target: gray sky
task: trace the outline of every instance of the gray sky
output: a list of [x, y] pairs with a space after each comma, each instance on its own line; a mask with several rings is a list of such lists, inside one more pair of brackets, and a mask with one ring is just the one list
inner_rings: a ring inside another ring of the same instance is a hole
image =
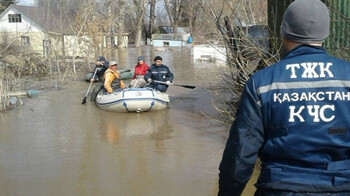
[[28, 5], [33, 6], [35, 1], [35, 0], [18, 0], [17, 6], [18, 5], [25, 5], [30, 6]]

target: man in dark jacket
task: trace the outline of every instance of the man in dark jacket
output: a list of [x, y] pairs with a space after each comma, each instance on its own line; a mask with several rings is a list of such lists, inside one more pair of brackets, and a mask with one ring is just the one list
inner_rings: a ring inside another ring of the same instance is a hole
[[98, 79], [100, 81], [102, 81], [104, 77], [104, 73], [109, 67], [109, 62], [107, 61], [106, 60], [104, 56], [101, 56], [97, 58], [95, 67], [93, 71], [94, 74], [96, 70], [96, 74], [94, 78], [92, 78], [92, 76], [91, 75], [90, 82], [96, 81], [94, 80]]
[[284, 59], [277, 63], [254, 74], [246, 83], [241, 99], [240, 107], [231, 129], [220, 166], [219, 183], [219, 196], [229, 195], [233, 196], [240, 195], [251, 176], [257, 157], [261, 158], [261, 172], [257, 184], [256, 196], [269, 196], [334, 195], [341, 196], [350, 195], [350, 74], [350, 63], [330, 56], [321, 45], [329, 34], [330, 17], [326, 5], [319, 0], [295, 0], [286, 10], [283, 18], [281, 34], [284, 46], [288, 52]]
[[[171, 85], [172, 82], [174, 77], [173, 78], [173, 74], [168, 67], [162, 64], [162, 59], [160, 56], [156, 56], [154, 59], [154, 61], [155, 63], [151, 65], [152, 66], [148, 69], [146, 74], [145, 74], [144, 78], [149, 84], [150, 82], [150, 87], [165, 93], [169, 85]], [[166, 84], [157, 83], [157, 81], [164, 82], [166, 82]]]
[[98, 79], [99, 82], [93, 90], [91, 96], [91, 101], [95, 101], [96, 98], [99, 91], [104, 88], [104, 75], [105, 71], [109, 68], [109, 62], [107, 61], [106, 60], [104, 56], [99, 56], [97, 60], [97, 61], [93, 72], [94, 74], [96, 70], [96, 74], [94, 78], [93, 75], [91, 79], [90, 78], [90, 82], [92, 82]]

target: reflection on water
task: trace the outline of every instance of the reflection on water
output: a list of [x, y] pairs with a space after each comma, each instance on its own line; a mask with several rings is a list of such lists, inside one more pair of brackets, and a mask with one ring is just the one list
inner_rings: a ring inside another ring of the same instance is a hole
[[111, 143], [118, 144], [119, 137], [148, 137], [155, 140], [161, 140], [170, 138], [173, 128], [168, 120], [168, 113], [167, 109], [162, 111], [143, 113], [133, 113], [119, 114], [111, 116], [107, 116], [101, 119], [100, 128], [99, 128], [102, 139], [106, 140]]
[[172, 50], [156, 51], [152, 48], [145, 47], [140, 49], [120, 50], [114, 54], [122, 69], [130, 69], [136, 64], [135, 59], [140, 55], [144, 55], [148, 63], [156, 55], [160, 55], [175, 75], [175, 82], [194, 85], [198, 87], [192, 90], [179, 87], [171, 87], [168, 91], [171, 102], [168, 109], [162, 111], [145, 113], [118, 113], [108, 112], [98, 109], [95, 104], [89, 101], [83, 105], [81, 103], [89, 84], [81, 81], [64, 86], [61, 90], [45, 92], [35, 99], [24, 100], [25, 104], [20, 108], [4, 113], [0, 117], [0, 195], [120, 195], [124, 196], [143, 195], [147, 196], [210, 195], [217, 195], [218, 166], [221, 159], [223, 147], [227, 138], [227, 127], [205, 117], [202, 112], [215, 116], [215, 111], [211, 105], [212, 96], [202, 87], [208, 80], [199, 80], [194, 77], [211, 70], [206, 68], [198, 69], [194, 66], [188, 49], [182, 48]]

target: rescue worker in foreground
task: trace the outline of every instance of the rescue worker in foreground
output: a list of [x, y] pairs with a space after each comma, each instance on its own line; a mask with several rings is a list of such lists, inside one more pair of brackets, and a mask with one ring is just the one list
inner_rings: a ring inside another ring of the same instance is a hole
[[[154, 59], [154, 61], [155, 63], [151, 65], [144, 77], [145, 80], [149, 83], [150, 83], [150, 87], [160, 91], [165, 93], [169, 85], [171, 85], [172, 82], [174, 77], [173, 78], [173, 74], [168, 67], [162, 64], [162, 59], [160, 56], [156, 56]], [[156, 81], [166, 82], [166, 85], [164, 84], [157, 83]]]
[[91, 96], [91, 101], [95, 101], [96, 98], [98, 93], [102, 88], [103, 90], [104, 84], [103, 86], [104, 80], [104, 75], [105, 71], [109, 68], [109, 62], [107, 61], [106, 60], [104, 56], [101, 56], [97, 58], [97, 61], [95, 67], [93, 71], [94, 74], [96, 70], [96, 74], [95, 77], [90, 79], [90, 82], [94, 82], [97, 78], [99, 82], [93, 90]]
[[255, 73], [247, 82], [244, 88], [239, 109], [229, 135], [220, 166], [219, 183], [219, 196], [229, 195], [233, 196], [241, 194], [247, 182], [251, 177], [257, 157], [261, 159], [261, 172], [256, 185], [257, 189], [255, 196], [269, 196], [334, 195], [341, 196], [350, 195], [350, 63], [330, 56], [321, 45], [329, 34], [330, 17], [326, 5], [319, 0], [295, 0], [286, 10], [283, 18], [281, 34], [284, 46], [288, 51], [283, 60], [269, 67]]
[[138, 58], [138, 62], [136, 66], [135, 67], [134, 76], [133, 74], [132, 81], [130, 83], [129, 87], [134, 88], [140, 88], [144, 87], [147, 83], [145, 79], [144, 80], [144, 75], [146, 74], [149, 67], [145, 62], [143, 56], [139, 56]]
[[121, 80], [117, 69], [117, 64], [115, 61], [111, 61], [109, 67], [106, 71], [104, 77], [104, 87], [108, 93], [111, 93], [118, 89], [123, 88], [125, 88], [124, 82]]

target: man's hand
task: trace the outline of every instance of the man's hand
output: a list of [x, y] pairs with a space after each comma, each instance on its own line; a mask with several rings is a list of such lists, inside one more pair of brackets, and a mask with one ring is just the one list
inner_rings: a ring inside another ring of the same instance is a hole
[[153, 82], [152, 81], [152, 79], [150, 78], [146, 81], [149, 83]]
[[169, 81], [166, 81], [167, 86], [168, 85], [169, 85], [173, 84]]
[[95, 80], [96, 79], [92, 78], [91, 77], [90, 82], [94, 82]]

